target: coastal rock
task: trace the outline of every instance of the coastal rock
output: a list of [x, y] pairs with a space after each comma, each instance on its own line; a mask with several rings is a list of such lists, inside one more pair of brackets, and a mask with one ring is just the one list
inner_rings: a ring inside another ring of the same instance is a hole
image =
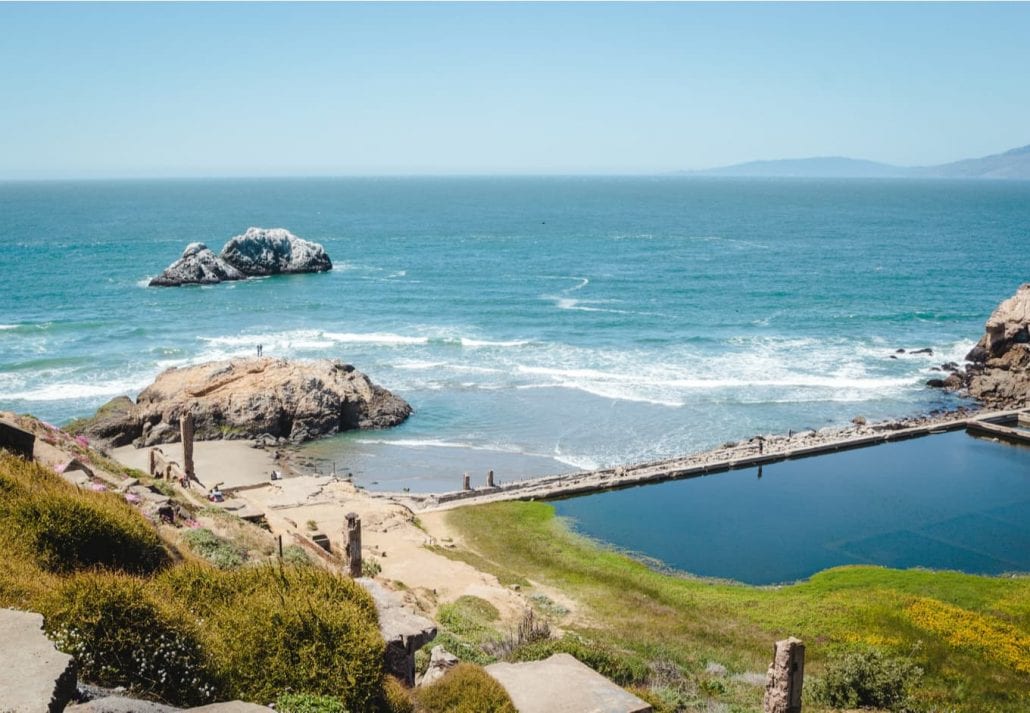
[[282, 228], [268, 229], [251, 227], [243, 235], [235, 236], [226, 243], [219, 257], [247, 276], [261, 276], [279, 274], [317, 272], [332, 270], [332, 263], [324, 248], [319, 244], [302, 239]]
[[452, 668], [458, 665], [460, 662], [458, 658], [445, 650], [443, 646], [437, 645], [432, 648], [430, 660], [427, 669], [418, 682], [418, 687], [422, 687], [430, 685], [441, 679]]
[[102, 407], [96, 418], [76, 423], [77, 432], [90, 434], [103, 443], [136, 443], [139, 447], [179, 441], [179, 416], [187, 410], [193, 413], [196, 438], [200, 440], [243, 439], [264, 437], [281, 438], [297, 443], [347, 430], [384, 428], [399, 424], [411, 414], [411, 407], [402, 399], [372, 382], [352, 366], [334, 360], [296, 361], [261, 357], [212, 362], [185, 368], [172, 368], [162, 372], [150, 386], [143, 390], [129, 413], [124, 410], [126, 400], [118, 402], [120, 416], [109, 418], [104, 412], [111, 404]]
[[966, 357], [970, 363], [963, 374], [954, 374], [945, 381], [945, 388], [964, 392], [988, 406], [996, 408], [1017, 408], [1030, 404], [1030, 282], [1020, 286], [1015, 294], [1001, 303], [991, 314], [985, 325], [985, 333]]
[[215, 284], [219, 282], [244, 279], [246, 275], [214, 253], [202, 243], [194, 242], [187, 246], [180, 259], [174, 262], [159, 275], [149, 282], [149, 286], [177, 286], [189, 284]]
[[986, 322], [986, 332], [977, 345], [987, 352], [988, 357], [1001, 357], [1015, 344], [1023, 344], [1030, 343], [1030, 283], [1025, 283], [1019, 287], [1015, 295], [999, 304]]
[[138, 422], [135, 415], [135, 403], [126, 396], [119, 396], [101, 406], [93, 417], [69, 424], [66, 428], [68, 432], [86, 436], [89, 440], [106, 444], [111, 447], [127, 446], [136, 437], [133, 435], [138, 428]]

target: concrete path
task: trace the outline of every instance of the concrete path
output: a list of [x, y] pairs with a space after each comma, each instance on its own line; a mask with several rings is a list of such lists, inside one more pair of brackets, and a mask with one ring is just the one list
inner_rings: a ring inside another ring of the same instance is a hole
[[569, 654], [558, 653], [545, 660], [522, 663], [498, 663], [487, 666], [486, 671], [504, 687], [519, 713], [649, 713], [653, 710], [651, 706], [588, 667]]

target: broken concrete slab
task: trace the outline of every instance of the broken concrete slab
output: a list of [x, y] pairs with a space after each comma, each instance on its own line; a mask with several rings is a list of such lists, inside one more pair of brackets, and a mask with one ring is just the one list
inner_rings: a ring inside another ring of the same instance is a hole
[[28, 460], [32, 460], [35, 442], [35, 435], [9, 420], [4, 419], [0, 421], [0, 449], [5, 449]]
[[186, 709], [189, 713], [269, 713], [269, 708], [261, 705], [234, 700], [230, 702], [216, 703], [194, 708]]
[[0, 609], [0, 641], [4, 642], [0, 655], [0, 701], [4, 713], [60, 713], [76, 693], [76, 665], [72, 656], [58, 651], [43, 631], [43, 618], [41, 614], [10, 609]]
[[591, 669], [569, 654], [559, 653], [541, 661], [521, 663], [498, 663], [487, 666], [486, 671], [505, 689], [519, 713], [651, 713], [653, 709], [649, 704], [626, 691]]
[[370, 578], [361, 578], [354, 580], [364, 587], [373, 598], [378, 612], [380, 632], [386, 644], [386, 671], [394, 675], [410, 687], [415, 684], [415, 652], [436, 637], [437, 631], [436, 624], [426, 618], [407, 610], [398, 596]]
[[64, 709], [64, 713], [179, 713], [181, 709], [158, 703], [117, 696], [109, 696], [82, 703], [71, 705]]

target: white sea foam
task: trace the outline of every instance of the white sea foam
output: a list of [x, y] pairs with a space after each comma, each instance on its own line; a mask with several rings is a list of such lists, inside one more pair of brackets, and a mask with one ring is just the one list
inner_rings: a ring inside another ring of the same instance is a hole
[[3, 398], [15, 401], [55, 401], [87, 399], [133, 393], [137, 392], [146, 386], [149, 382], [149, 378], [137, 378], [94, 382], [52, 382], [33, 388], [3, 394]]
[[12, 330], [17, 329], [19, 325], [4, 324], [0, 324], [0, 331], [7, 330]]
[[387, 346], [428, 344], [429, 337], [419, 336], [408, 336], [384, 332], [356, 333], [322, 332], [323, 336], [337, 343], [370, 344]]

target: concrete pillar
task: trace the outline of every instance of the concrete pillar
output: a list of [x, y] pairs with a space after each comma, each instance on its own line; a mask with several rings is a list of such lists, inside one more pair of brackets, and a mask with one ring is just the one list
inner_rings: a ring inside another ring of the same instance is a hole
[[487, 487], [495, 487], [494, 476], [494, 471], [489, 469], [487, 476]]
[[183, 468], [187, 480], [195, 480], [195, 475], [193, 457], [194, 434], [195, 426], [194, 419], [191, 411], [186, 411], [180, 417], [180, 430], [183, 452]]
[[347, 528], [346, 533], [346, 553], [349, 565], [349, 572], [352, 577], [357, 578], [362, 576], [361, 522], [357, 513], [351, 512], [346, 515]]
[[471, 490], [470, 477], [468, 473], [466, 472], [463, 477], [463, 490], [467, 491]]
[[768, 670], [766, 686], [763, 702], [763, 713], [801, 713], [801, 700], [802, 694], [805, 648], [803, 642], [793, 637], [775, 643], [773, 661]]

